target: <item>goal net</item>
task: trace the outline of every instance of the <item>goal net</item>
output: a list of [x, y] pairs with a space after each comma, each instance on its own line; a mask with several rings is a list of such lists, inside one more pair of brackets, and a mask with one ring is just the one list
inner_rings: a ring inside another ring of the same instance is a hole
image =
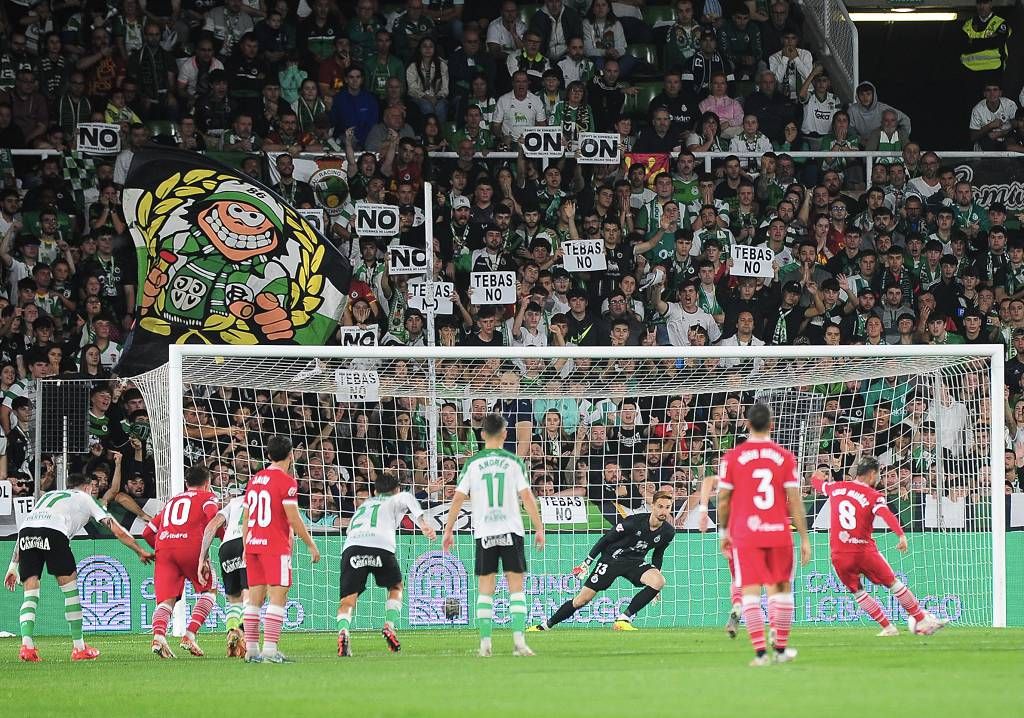
[[[905, 347], [644, 348], [490, 349], [449, 348], [173, 347], [170, 365], [136, 382], [149, 401], [166, 405], [167, 412], [151, 412], [159, 471], [180, 487], [183, 468], [200, 461], [212, 468], [215, 490], [225, 499], [243, 491], [247, 478], [264, 466], [263, 447], [270, 434], [290, 435], [295, 449], [301, 513], [314, 533], [324, 559], [314, 566], [298, 544], [286, 625], [307, 630], [334, 630], [344, 529], [381, 472], [396, 472], [404, 489], [414, 492], [436, 529], [442, 528], [461, 464], [480, 446], [479, 421], [490, 410], [509, 419], [508, 449], [525, 458], [549, 536], [543, 553], [528, 545], [528, 620], [540, 621], [581, 587], [570, 571], [618, 518], [647, 510], [655, 490], [674, 494], [676, 537], [665, 557], [663, 598], [636, 619], [645, 626], [708, 626], [723, 623], [729, 610], [729, 573], [718, 547], [714, 491], [709, 505], [710, 531], [702, 533], [697, 506], [705, 480], [712, 486], [720, 454], [745, 438], [745, 414], [753, 403], [766, 403], [775, 412], [775, 439], [797, 454], [804, 477], [804, 496], [815, 554], [810, 566], [798, 567], [795, 581], [796, 621], [805, 625], [854, 624], [868, 620], [836, 578], [829, 562], [827, 501], [814, 493], [807, 476], [819, 466], [843, 479], [860, 455], [875, 455], [882, 465], [881, 487], [909, 536], [910, 552], [898, 554], [895, 537], [878, 525], [877, 542], [895, 569], [932, 613], [967, 625], [999, 625], [1003, 621], [1002, 358], [993, 348]], [[475, 595], [470, 512], [458, 516], [456, 548], [448, 555], [407, 526], [397, 543], [406, 585], [401, 627], [471, 626]], [[637, 590], [621, 580], [575, 616], [573, 623], [594, 626], [610, 624]], [[371, 586], [361, 599], [354, 628], [380, 628], [384, 613], [384, 592]], [[883, 588], [868, 586], [890, 616], [903, 621], [902, 609]], [[499, 580], [494, 621], [509, 622], [507, 587]], [[446, 619], [444, 602], [457, 599], [460, 614]]]

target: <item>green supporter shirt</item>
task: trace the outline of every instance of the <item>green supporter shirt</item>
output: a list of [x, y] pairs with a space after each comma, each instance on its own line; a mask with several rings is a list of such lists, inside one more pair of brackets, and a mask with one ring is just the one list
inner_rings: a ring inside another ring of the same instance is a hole
[[699, 200], [699, 193], [698, 180], [685, 181], [674, 176], [672, 180], [673, 188], [673, 199], [682, 206], [688, 207]]
[[468, 139], [472, 141], [475, 151], [486, 151], [494, 148], [494, 137], [490, 130], [486, 128], [481, 124], [475, 138], [471, 136], [464, 130], [453, 132], [448, 143], [452, 147], [456, 149], [463, 139]]
[[393, 77], [401, 79], [404, 85], [405, 71], [402, 63], [396, 56], [389, 56], [386, 62], [381, 62], [376, 53], [372, 59], [366, 62], [364, 66], [366, 77], [365, 88], [379, 98], [383, 98], [386, 93], [386, 85], [388, 80]]
[[381, 24], [374, 20], [368, 23], [363, 23], [357, 19], [352, 19], [346, 27], [345, 33], [351, 42], [353, 60], [363, 63], [375, 52], [376, 34], [379, 30], [385, 29]]

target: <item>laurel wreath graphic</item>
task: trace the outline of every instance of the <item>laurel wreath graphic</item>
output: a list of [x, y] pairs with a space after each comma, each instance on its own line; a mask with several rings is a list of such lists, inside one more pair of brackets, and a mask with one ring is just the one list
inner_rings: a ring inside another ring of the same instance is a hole
[[[154, 192], [146, 192], [139, 201], [136, 212], [138, 226], [145, 240], [150, 266], [162, 260], [158, 257], [161, 230], [171, 214], [187, 202], [194, 201], [215, 191], [220, 183], [238, 178], [211, 170], [197, 169], [184, 173], [176, 172], [161, 183]], [[288, 310], [293, 327], [297, 330], [307, 325], [323, 302], [322, 293], [324, 278], [319, 272], [326, 248], [317, 239], [310, 225], [290, 207], [285, 206], [285, 227], [292, 233], [281, 238], [282, 243], [292, 238], [298, 241], [300, 249], [300, 260], [297, 274], [289, 280]], [[202, 328], [190, 328], [176, 339], [177, 343], [198, 343], [257, 344], [260, 340], [252, 330], [252, 321], [233, 316], [212, 315], [205, 318]], [[147, 331], [163, 336], [170, 336], [174, 325], [153, 315], [141, 319], [140, 326]], [[166, 295], [163, 291], [157, 300], [157, 309], [162, 310]]]

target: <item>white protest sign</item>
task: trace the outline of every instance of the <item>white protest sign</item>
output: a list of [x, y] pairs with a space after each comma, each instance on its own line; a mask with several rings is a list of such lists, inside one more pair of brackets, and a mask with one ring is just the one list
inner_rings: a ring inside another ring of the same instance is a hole
[[571, 240], [562, 243], [563, 255], [563, 266], [567, 272], [583, 272], [607, 269], [607, 264], [603, 239], [587, 240]]
[[424, 274], [427, 269], [427, 259], [425, 250], [401, 245], [396, 245], [388, 247], [389, 275], [413, 275]]
[[325, 234], [325, 215], [323, 209], [309, 208], [297, 208], [296, 212], [308, 222], [314, 229], [322, 234]]
[[370, 327], [363, 329], [357, 326], [343, 326], [339, 328], [339, 337], [341, 346], [347, 347], [352, 346], [378, 346], [378, 335], [376, 327]]
[[562, 144], [562, 132], [561, 127], [532, 127], [524, 130], [520, 140], [525, 156], [529, 158], [561, 158], [564, 154], [564, 148]]
[[33, 510], [35, 503], [35, 498], [31, 496], [26, 496], [13, 499], [14, 507], [14, 513], [16, 525], [20, 528], [24, 520]]
[[452, 315], [453, 311], [453, 305], [452, 298], [455, 292], [454, 284], [450, 282], [433, 282], [432, 289], [432, 297], [428, 298], [426, 282], [421, 280], [408, 281], [408, 307], [418, 309], [423, 312], [432, 311], [436, 314]]
[[6, 516], [11, 514], [13, 510], [13, 487], [11, 482], [5, 479], [0, 481], [0, 516]]
[[577, 160], [580, 164], [617, 164], [619, 160], [619, 135], [614, 133], [603, 133], [581, 132], [578, 137]]
[[474, 304], [481, 305], [485, 304], [498, 305], [516, 303], [516, 272], [472, 272], [471, 276], [470, 289], [470, 301]]
[[79, 123], [77, 127], [77, 150], [80, 152], [96, 154], [117, 154], [120, 150], [120, 128], [119, 124], [101, 123]]
[[399, 211], [397, 205], [375, 204], [363, 202], [358, 202], [355, 206], [356, 219], [355, 223], [356, 233], [359, 237], [390, 237], [399, 234]]
[[380, 397], [380, 380], [377, 372], [372, 370], [361, 371], [356, 370], [339, 369], [335, 371], [336, 388], [335, 397], [337, 401], [370, 402], [378, 402]]
[[544, 496], [539, 498], [542, 520], [545, 525], [554, 524], [582, 524], [588, 522], [586, 502], [582, 497], [574, 496]]
[[729, 271], [730, 275], [734, 276], [766, 278], [774, 277], [774, 269], [772, 265], [775, 257], [774, 251], [767, 247], [756, 247], [733, 243], [731, 250], [731, 257], [733, 263]]

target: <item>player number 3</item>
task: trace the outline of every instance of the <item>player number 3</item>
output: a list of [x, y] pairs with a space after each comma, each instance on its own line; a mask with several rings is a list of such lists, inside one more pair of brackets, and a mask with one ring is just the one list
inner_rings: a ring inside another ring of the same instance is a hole
[[752, 477], [758, 480], [758, 484], [757, 491], [753, 499], [754, 506], [761, 510], [766, 510], [771, 508], [775, 502], [775, 490], [772, 483], [773, 479], [773, 472], [769, 469], [756, 469], [751, 472]]

